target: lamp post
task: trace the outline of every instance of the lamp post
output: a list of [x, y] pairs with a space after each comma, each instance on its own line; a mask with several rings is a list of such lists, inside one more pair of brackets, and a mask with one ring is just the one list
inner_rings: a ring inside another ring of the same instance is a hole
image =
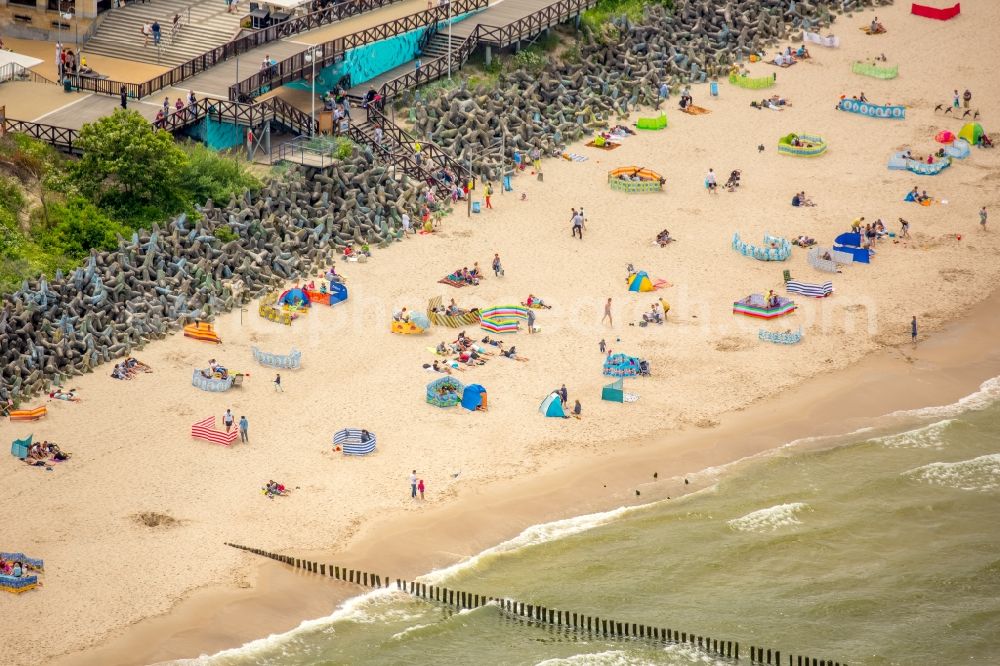
[[451, 0], [447, 0], [448, 4], [448, 79], [451, 80], [452, 47], [452, 7]]
[[316, 126], [316, 111], [315, 107], [316, 93], [315, 85], [316, 73], [315, 69], [316, 59], [322, 56], [322, 48], [318, 45], [314, 45], [309, 48], [305, 55], [306, 60], [311, 63], [311, 121], [309, 134], [310, 138], [314, 137]]

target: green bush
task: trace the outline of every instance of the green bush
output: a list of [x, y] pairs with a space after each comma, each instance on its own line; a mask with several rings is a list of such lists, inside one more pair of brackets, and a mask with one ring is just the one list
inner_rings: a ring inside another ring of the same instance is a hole
[[103, 212], [84, 198], [78, 196], [69, 198], [66, 202], [51, 203], [48, 207], [48, 223], [43, 226], [36, 224], [33, 235], [42, 249], [57, 257], [61, 256], [69, 259], [78, 260], [87, 256], [91, 249], [108, 250], [117, 248], [117, 233], [127, 238], [131, 233], [130, 229], [109, 217]]
[[215, 230], [213, 235], [219, 240], [224, 243], [230, 242], [238, 238], [237, 234], [229, 227], [225, 225], [221, 225], [215, 228]]
[[626, 16], [634, 22], [642, 19], [646, 7], [650, 5], [661, 5], [669, 9], [673, 8], [673, 0], [601, 0], [594, 8], [582, 13], [582, 24], [594, 32], [599, 33], [607, 27], [612, 17]]
[[210, 197], [213, 201], [225, 205], [233, 194], [240, 195], [246, 190], [258, 190], [262, 184], [247, 169], [244, 164], [232, 158], [225, 157], [199, 143], [190, 142], [183, 145], [183, 150], [187, 157], [187, 162], [180, 176], [180, 188], [187, 203], [204, 204]]
[[166, 131], [153, 129], [147, 120], [137, 112], [118, 109], [113, 114], [82, 126], [77, 142], [84, 155], [69, 167], [74, 183], [83, 194], [103, 208], [112, 210], [123, 216], [150, 206], [175, 213], [183, 207], [180, 180], [187, 163], [187, 156], [175, 143], [173, 137]]

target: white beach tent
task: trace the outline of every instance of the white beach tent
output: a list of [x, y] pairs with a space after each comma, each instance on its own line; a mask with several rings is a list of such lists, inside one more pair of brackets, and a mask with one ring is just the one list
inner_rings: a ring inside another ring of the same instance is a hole
[[44, 62], [43, 60], [11, 51], [4, 50], [0, 50], [0, 82], [2, 82], [13, 79], [19, 75], [23, 70], [28, 69]]

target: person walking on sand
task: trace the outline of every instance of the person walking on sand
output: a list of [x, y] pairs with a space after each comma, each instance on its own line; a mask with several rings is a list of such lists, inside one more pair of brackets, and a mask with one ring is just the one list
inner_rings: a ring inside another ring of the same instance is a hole
[[717, 182], [716, 177], [712, 168], [710, 168], [705, 178], [705, 185], [707, 189], [711, 192], [717, 192]]
[[534, 310], [529, 308], [527, 312], [527, 323], [528, 333], [530, 334], [534, 333], [535, 327], [535, 317]]
[[599, 343], [599, 349], [602, 354], [605, 354], [607, 348], [606, 341], [602, 338]]
[[987, 227], [988, 214], [985, 206], [982, 206], [979, 212], [979, 219], [982, 231], [985, 231]]
[[911, 323], [911, 341], [914, 346], [917, 342], [918, 330], [917, 320], [916, 316], [912, 316]]
[[495, 253], [492, 263], [492, 268], [494, 271], [496, 277], [501, 277], [504, 273], [501, 263], [501, 260], [498, 253]]
[[247, 418], [244, 416], [242, 414], [238, 424], [241, 442], [248, 443], [248, 430], [249, 424]]
[[612, 299], [613, 298], [609, 297], [606, 302], [604, 310], [604, 315], [602, 318], [601, 322], [602, 324], [606, 318], [610, 324], [613, 328], [613, 319], [611, 310], [612, 304]]
[[234, 417], [232, 414], [230, 409], [227, 409], [224, 415], [223, 420], [226, 432], [228, 433], [233, 425], [234, 421]]
[[275, 392], [284, 392], [281, 384], [281, 376], [279, 372], [273, 381], [275, 388]]
[[557, 392], [560, 397], [561, 402], [564, 407], [567, 403], [568, 397], [568, 392], [564, 383], [561, 387]]
[[574, 215], [572, 219], [572, 224], [571, 237], [578, 237], [582, 241], [582, 236], [585, 225], [584, 217], [581, 209], [579, 212], [574, 211]]
[[909, 231], [909, 222], [904, 219], [900, 217], [899, 220], [901, 227], [900, 238], [910, 238]]
[[417, 481], [416, 470], [414, 469], [410, 476], [411, 494], [411, 498], [415, 499], [417, 495]]
[[423, 479], [420, 479], [418, 483], [417, 488], [421, 500], [424, 500], [425, 486]]
[[485, 208], [492, 209], [491, 201], [491, 197], [493, 193], [491, 182], [487, 181], [484, 187]]

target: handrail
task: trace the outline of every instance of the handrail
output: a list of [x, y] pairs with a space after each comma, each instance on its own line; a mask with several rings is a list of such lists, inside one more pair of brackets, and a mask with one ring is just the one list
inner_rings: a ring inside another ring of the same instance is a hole
[[75, 152], [79, 149], [74, 149], [74, 143], [80, 134], [78, 130], [51, 125], [18, 120], [4, 117], [3, 122], [3, 133], [13, 132], [26, 134], [54, 146], [66, 149], [70, 152]]
[[348, 0], [332, 6], [291, 19], [233, 40], [202, 53], [162, 74], [140, 83], [121, 82], [108, 79], [81, 79], [77, 87], [90, 92], [115, 96], [119, 95], [121, 87], [125, 86], [129, 98], [140, 99], [163, 89], [177, 84], [241, 54], [267, 44], [301, 32], [307, 31], [376, 9], [394, 4], [403, 0]]
[[535, 35], [545, 29], [562, 23], [585, 10], [597, 5], [599, 0], [559, 0], [559, 1], [503, 26], [495, 27], [482, 24], [477, 25], [478, 38], [480, 42], [485, 43], [502, 48], [513, 44], [522, 39]]
[[[228, 98], [234, 101], [243, 96], [254, 97], [282, 84], [303, 79], [314, 65], [318, 70], [334, 63], [350, 49], [389, 38], [436, 23], [447, 20], [454, 15], [467, 13], [488, 6], [488, 0], [451, 0], [450, 6], [442, 5], [418, 12], [305, 49], [277, 63], [274, 67], [259, 71], [229, 87]], [[306, 57], [314, 50], [320, 54], [313, 62]]]

